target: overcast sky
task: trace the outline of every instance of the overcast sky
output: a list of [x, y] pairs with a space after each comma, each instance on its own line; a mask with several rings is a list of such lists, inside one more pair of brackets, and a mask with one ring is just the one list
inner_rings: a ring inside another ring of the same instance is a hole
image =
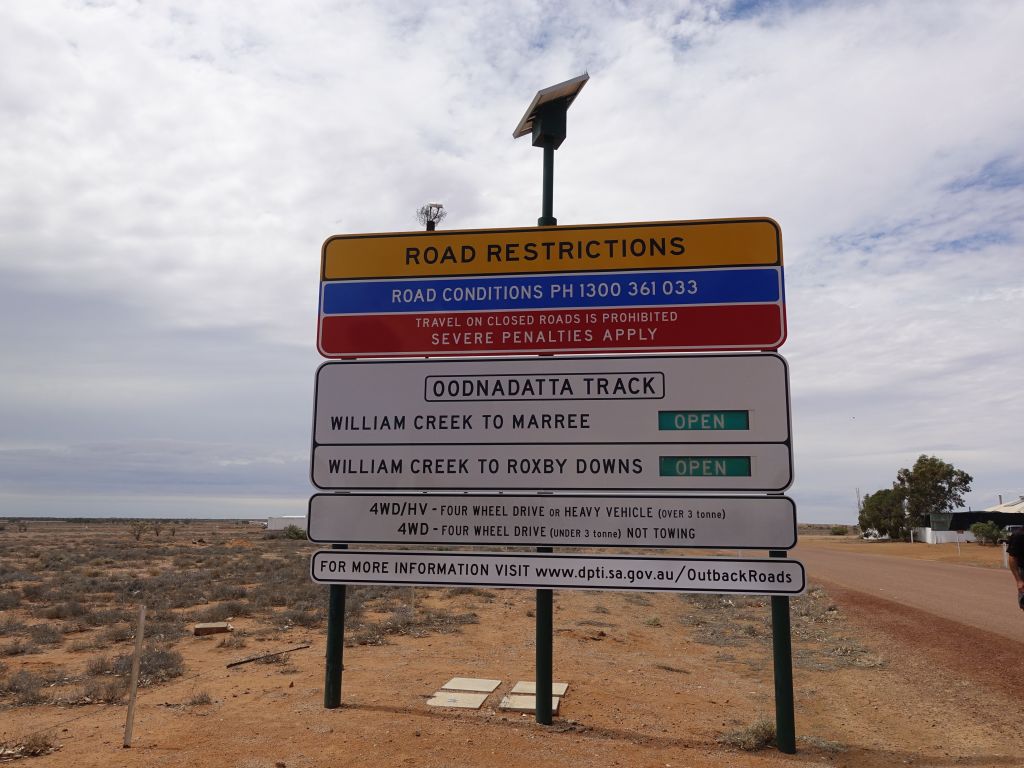
[[561, 225], [770, 215], [782, 225], [790, 338], [780, 350], [791, 365], [796, 480], [790, 492], [804, 522], [855, 522], [856, 494], [886, 487], [921, 454], [937, 455], [975, 476], [968, 502], [977, 509], [1024, 494], [1024, 87], [1024, 4], [1016, 0], [854, 2], [692, 0], [675, 2], [169, 2], [25, 0], [0, 7], [0, 515], [260, 516], [304, 513], [307, 495], [320, 246], [329, 234], [416, 230], [415, 208], [428, 201], [444, 201], [447, 229], [532, 226], [540, 213], [541, 151], [510, 135], [535, 91], [588, 70], [592, 79], [570, 110], [568, 138], [556, 155], [555, 212]]

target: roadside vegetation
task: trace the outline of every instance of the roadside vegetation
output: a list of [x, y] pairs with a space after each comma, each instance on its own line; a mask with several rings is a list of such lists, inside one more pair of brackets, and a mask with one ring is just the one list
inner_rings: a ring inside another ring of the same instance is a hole
[[1006, 538], [1006, 531], [999, 525], [992, 521], [974, 523], [970, 527], [970, 531], [977, 541], [983, 544], [996, 545]]
[[857, 524], [864, 533], [904, 540], [909, 538], [911, 529], [926, 525], [929, 515], [950, 512], [964, 505], [964, 495], [971, 490], [972, 476], [935, 456], [920, 455], [911, 469], [900, 468], [891, 488], [881, 489], [863, 497]]
[[[123, 520], [62, 523], [61, 536], [52, 536], [44, 527], [53, 523], [7, 521], [0, 542], [0, 712], [9, 707], [123, 703], [126, 698], [139, 604], [147, 606], [140, 686], [155, 686], [190, 674], [181, 650], [184, 643], [214, 640], [215, 649], [236, 654], [252, 640], [284, 639], [290, 631], [322, 631], [326, 621], [326, 590], [309, 579], [309, 557], [314, 548], [298, 526], [271, 537], [242, 522], [147, 521]], [[473, 589], [450, 591], [440, 607], [416, 596], [410, 588], [368, 586], [346, 588], [346, 644], [383, 645], [393, 636], [456, 632], [479, 619], [471, 608], [473, 601], [493, 599], [493, 593]], [[194, 623], [246, 620], [246, 631], [193, 639]]]

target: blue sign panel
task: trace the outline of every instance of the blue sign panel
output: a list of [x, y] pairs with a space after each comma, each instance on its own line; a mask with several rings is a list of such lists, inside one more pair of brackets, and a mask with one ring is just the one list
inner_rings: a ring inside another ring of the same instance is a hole
[[739, 304], [773, 304], [782, 301], [782, 267], [755, 267], [718, 269], [541, 274], [504, 276], [334, 281], [323, 283], [322, 315], [358, 315], [362, 314], [563, 309]]

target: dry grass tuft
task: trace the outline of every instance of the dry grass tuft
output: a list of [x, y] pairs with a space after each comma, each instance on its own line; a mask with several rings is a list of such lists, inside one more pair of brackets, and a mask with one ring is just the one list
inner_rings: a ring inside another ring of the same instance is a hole
[[24, 757], [34, 757], [48, 754], [58, 748], [54, 734], [50, 732], [37, 732], [26, 736], [11, 743], [7, 742], [0, 742], [0, 761], [14, 760]]
[[802, 743], [828, 754], [838, 754], [846, 751], [847, 747], [841, 743], [812, 736], [798, 736], [797, 740]]
[[773, 744], [776, 736], [775, 724], [771, 719], [761, 718], [746, 728], [724, 734], [718, 739], [719, 743], [746, 751], [754, 751], [762, 749]]

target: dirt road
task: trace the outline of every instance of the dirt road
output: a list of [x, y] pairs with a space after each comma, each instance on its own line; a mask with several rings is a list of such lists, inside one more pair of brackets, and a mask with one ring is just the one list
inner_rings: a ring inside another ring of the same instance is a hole
[[793, 555], [805, 564], [809, 581], [841, 586], [846, 589], [901, 604], [955, 622], [998, 635], [1024, 644], [1024, 612], [1017, 608], [1015, 591], [1012, 578], [1006, 570], [914, 560], [880, 554], [846, 552], [820, 548], [812, 541], [797, 547]]

